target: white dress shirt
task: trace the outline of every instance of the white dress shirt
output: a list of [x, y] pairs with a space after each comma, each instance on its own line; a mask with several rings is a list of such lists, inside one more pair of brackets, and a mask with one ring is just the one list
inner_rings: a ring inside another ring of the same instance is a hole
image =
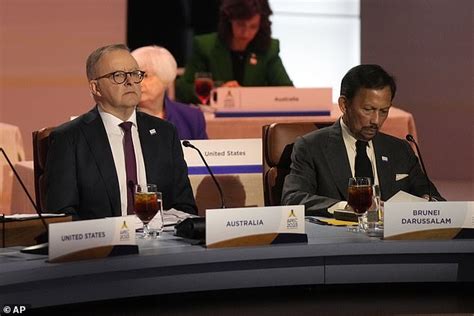
[[[357, 139], [353, 136], [346, 124], [345, 124], [341, 117], [340, 122], [342, 130], [342, 134], [350, 166], [353, 178], [355, 175], [355, 167], [356, 147], [356, 143]], [[371, 163], [372, 168], [374, 175], [374, 184], [378, 184], [378, 178], [376, 165], [376, 161], [374, 149], [372, 141], [369, 141], [366, 148], [368, 157]]]
[[[127, 216], [127, 191], [126, 178], [125, 155], [123, 146], [124, 136], [124, 130], [119, 126], [123, 121], [111, 114], [103, 111], [99, 105], [98, 109], [104, 125], [107, 134], [113, 157], [118, 180], [119, 184], [122, 216]], [[145, 166], [137, 126], [135, 110], [127, 121], [132, 122], [132, 126], [131, 131], [137, 166], [137, 180], [139, 184], [147, 184]]]

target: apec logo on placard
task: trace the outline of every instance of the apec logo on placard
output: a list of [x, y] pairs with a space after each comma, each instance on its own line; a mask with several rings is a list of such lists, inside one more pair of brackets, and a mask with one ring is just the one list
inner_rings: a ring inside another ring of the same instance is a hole
[[291, 210], [288, 217], [287, 222], [287, 229], [298, 229], [298, 219], [292, 208]]
[[129, 241], [130, 239], [130, 231], [127, 225], [126, 221], [123, 221], [123, 223], [120, 230], [120, 241]]

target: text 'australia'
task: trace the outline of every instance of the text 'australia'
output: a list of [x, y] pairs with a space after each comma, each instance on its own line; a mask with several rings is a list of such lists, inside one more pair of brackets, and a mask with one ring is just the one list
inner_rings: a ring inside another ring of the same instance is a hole
[[243, 220], [231, 221], [227, 221], [226, 227], [231, 227], [250, 226], [260, 226], [264, 225], [264, 223], [262, 219], [252, 219], [250, 220]]

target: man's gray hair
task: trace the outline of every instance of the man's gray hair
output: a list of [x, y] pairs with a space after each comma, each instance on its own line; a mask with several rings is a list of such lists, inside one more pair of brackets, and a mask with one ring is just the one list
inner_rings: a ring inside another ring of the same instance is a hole
[[87, 77], [89, 81], [95, 78], [96, 77], [95, 68], [96, 64], [97, 64], [101, 57], [107, 53], [118, 50], [125, 50], [129, 52], [130, 52], [130, 50], [126, 45], [122, 44], [111, 44], [113, 45], [109, 45], [101, 47], [92, 52], [88, 57], [86, 63], [86, 71]]

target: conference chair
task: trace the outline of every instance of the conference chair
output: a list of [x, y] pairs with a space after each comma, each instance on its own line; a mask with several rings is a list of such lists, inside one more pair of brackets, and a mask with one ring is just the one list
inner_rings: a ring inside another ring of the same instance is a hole
[[309, 122], [294, 122], [292, 123], [275, 123], [263, 126], [262, 131], [263, 159], [263, 172], [264, 200], [265, 206], [274, 206], [281, 205], [281, 198], [284, 179], [290, 173], [291, 155], [294, 142], [297, 137], [318, 129], [315, 123]]
[[38, 208], [41, 212], [45, 211], [46, 185], [44, 176], [46, 163], [47, 155], [49, 148], [49, 134], [53, 131], [54, 127], [46, 127], [48, 128], [43, 128], [37, 131], [33, 131], [32, 135], [33, 143], [34, 176], [35, 193], [36, 197], [36, 203]]

